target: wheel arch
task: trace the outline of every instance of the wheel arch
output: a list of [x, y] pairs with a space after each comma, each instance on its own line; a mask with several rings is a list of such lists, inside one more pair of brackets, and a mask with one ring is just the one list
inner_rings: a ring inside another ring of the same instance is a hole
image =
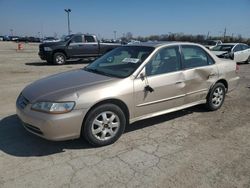
[[214, 85], [217, 83], [222, 83], [225, 87], [227, 93], [228, 90], [228, 82], [224, 79], [219, 79]]
[[57, 53], [63, 53], [64, 54], [66, 58], [68, 58], [67, 53], [66, 54], [65, 50], [59, 49], [55, 50], [54, 50], [52, 54], [52, 57], [54, 57], [54, 54]]
[[80, 129], [82, 129], [85, 123], [86, 119], [91, 111], [92, 110], [97, 107], [103, 104], [113, 104], [118, 106], [125, 114], [126, 120], [126, 124], [130, 123], [129, 122], [130, 115], [129, 110], [127, 106], [122, 100], [118, 99], [106, 99], [101, 101], [100, 101], [95, 104], [89, 108], [83, 119], [82, 124], [82, 128]]
[[212, 84], [210, 88], [206, 98], [208, 98], [209, 95], [211, 91], [215, 84], [220, 83], [221, 83], [225, 86], [226, 92], [227, 94], [228, 88], [228, 82], [224, 79], [222, 78], [218, 80], [213, 84]]

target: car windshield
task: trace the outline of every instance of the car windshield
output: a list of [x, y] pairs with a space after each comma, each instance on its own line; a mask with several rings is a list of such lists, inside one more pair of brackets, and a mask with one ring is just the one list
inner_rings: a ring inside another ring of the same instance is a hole
[[214, 47], [213, 46], [212, 51], [226, 51], [230, 52], [234, 46], [235, 45], [218, 45]]
[[154, 49], [153, 47], [131, 46], [122, 46], [124, 47], [120, 47], [116, 48], [110, 52], [109, 52], [92, 63], [83, 69], [87, 71], [112, 77], [124, 78], [130, 76], [141, 64], [153, 51]]

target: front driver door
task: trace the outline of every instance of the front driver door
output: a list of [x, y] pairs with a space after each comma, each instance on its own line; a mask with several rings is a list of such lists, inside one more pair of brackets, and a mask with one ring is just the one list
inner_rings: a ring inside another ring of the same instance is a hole
[[75, 35], [71, 40], [69, 45], [68, 46], [67, 50], [68, 54], [72, 57], [83, 57], [84, 55], [84, 36], [82, 35]]
[[[184, 98], [184, 78], [181, 69], [180, 59], [179, 46], [174, 46], [170, 47], [161, 48], [152, 58], [146, 65], [144, 71], [145, 76], [138, 76], [134, 81], [134, 91], [135, 111], [135, 115], [138, 119], [142, 118], [146, 116], [148, 117], [161, 114], [165, 111], [171, 108], [177, 107], [183, 104]], [[153, 91], [149, 91], [148, 87], [154, 90]]]

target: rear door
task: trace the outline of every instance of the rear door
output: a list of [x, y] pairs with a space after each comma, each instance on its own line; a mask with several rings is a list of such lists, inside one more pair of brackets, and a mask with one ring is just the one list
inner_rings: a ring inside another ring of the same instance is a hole
[[87, 54], [89, 56], [97, 56], [99, 53], [99, 44], [97, 40], [94, 36], [90, 35], [85, 35], [84, 38], [85, 42], [84, 46], [85, 54]]
[[181, 46], [182, 56], [182, 62], [185, 86], [185, 96], [184, 103], [187, 104], [194, 103], [202, 100], [205, 99], [210, 87], [217, 79], [219, 75], [218, 74], [218, 70], [214, 60], [210, 56], [207, 52], [200, 47], [199, 46], [191, 45], [183, 45]]

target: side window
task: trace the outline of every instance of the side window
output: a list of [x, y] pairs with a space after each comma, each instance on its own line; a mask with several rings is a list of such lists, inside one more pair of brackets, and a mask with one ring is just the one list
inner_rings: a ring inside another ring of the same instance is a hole
[[240, 46], [242, 46], [242, 50], [245, 50], [249, 48], [250, 47], [244, 44], [242, 45]]
[[81, 35], [77, 35], [73, 37], [71, 41], [71, 43], [82, 43], [83, 42], [82, 37]]
[[85, 36], [85, 42], [88, 42], [86, 43], [91, 42], [95, 42], [95, 40], [93, 36]]
[[187, 69], [192, 68], [214, 64], [214, 62], [210, 56], [201, 48], [196, 46], [182, 46], [183, 60], [183, 68]]
[[154, 75], [162, 74], [172, 72], [177, 71], [181, 69], [180, 60], [179, 47], [177, 46], [175, 47], [170, 47], [164, 48], [160, 50], [152, 58], [147, 64], [146, 67], [146, 72], [147, 76]]
[[235, 52], [241, 51], [242, 50], [241, 45], [236, 45], [233, 50]]

